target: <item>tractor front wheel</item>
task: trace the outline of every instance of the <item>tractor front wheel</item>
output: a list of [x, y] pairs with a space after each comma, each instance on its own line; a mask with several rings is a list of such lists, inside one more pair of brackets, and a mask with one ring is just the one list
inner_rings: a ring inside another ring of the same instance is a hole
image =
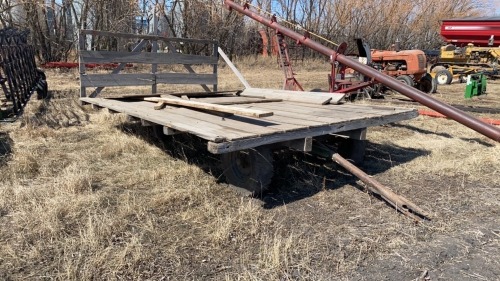
[[403, 75], [396, 77], [396, 79], [403, 83], [404, 83], [411, 87], [414, 87], [414, 82], [413, 78], [407, 75]]
[[451, 73], [448, 69], [444, 69], [437, 72], [435, 78], [438, 84], [440, 85], [451, 84], [453, 77]]

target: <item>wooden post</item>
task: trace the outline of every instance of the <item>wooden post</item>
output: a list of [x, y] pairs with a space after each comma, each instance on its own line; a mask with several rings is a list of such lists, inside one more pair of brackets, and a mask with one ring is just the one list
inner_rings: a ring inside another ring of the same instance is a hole
[[[215, 42], [213, 44], [213, 55], [214, 57], [218, 57], [218, 44], [219, 43]], [[217, 72], [218, 74], [218, 63], [217, 63], [213, 65], [213, 75], [214, 73], [216, 77], [218, 77]], [[216, 92], [218, 87], [218, 80], [213, 86], [213, 92]]]
[[[85, 34], [80, 30], [79, 35], [78, 33], [79, 49], [80, 51], [85, 50], [85, 48], [86, 34]], [[79, 66], [80, 82], [81, 80], [81, 76], [86, 75], [85, 73], [86, 71], [85, 64], [82, 60], [80, 56], [79, 57]], [[85, 86], [81, 86], [80, 89], [80, 97], [86, 97], [86, 88]]]

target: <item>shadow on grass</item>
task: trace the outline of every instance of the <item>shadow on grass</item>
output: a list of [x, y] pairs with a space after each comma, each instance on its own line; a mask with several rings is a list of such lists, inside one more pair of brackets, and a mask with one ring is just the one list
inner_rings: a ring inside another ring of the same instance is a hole
[[185, 133], [181, 133], [174, 135], [168, 136], [163, 133], [161, 126], [142, 126], [140, 122], [130, 122], [122, 125], [119, 129], [127, 133], [136, 135], [166, 152], [171, 157], [182, 160], [190, 164], [198, 166], [205, 172], [218, 177], [218, 175], [222, 174], [222, 170], [219, 166], [219, 156], [208, 152], [207, 147], [207, 142], [197, 136]]
[[[273, 189], [262, 198], [265, 208], [272, 208], [303, 199], [314, 195], [322, 190], [333, 190], [347, 185], [351, 185], [359, 189], [364, 189], [356, 183], [358, 179], [349, 172], [329, 159], [319, 158], [315, 156], [285, 150], [275, 154], [275, 176], [273, 180]], [[367, 142], [366, 153], [363, 164], [357, 166], [369, 175], [376, 175], [384, 172], [394, 167], [411, 161], [416, 158], [427, 155], [431, 152], [423, 150], [402, 147], [395, 145], [389, 145]]]
[[76, 125], [78, 125], [89, 120], [89, 116], [78, 102], [76, 98], [79, 94], [74, 90], [66, 90], [62, 91], [56, 90], [49, 90], [45, 99], [41, 100], [37, 103], [33, 103], [29, 111], [27, 109], [21, 117], [21, 128], [28, 125], [36, 127], [41, 125], [54, 129]]
[[0, 132], [0, 167], [6, 164], [8, 161], [12, 152], [12, 149], [13, 141], [8, 134], [4, 132]]
[[479, 144], [486, 147], [495, 147], [496, 145], [487, 142], [478, 138], [459, 138], [462, 140], [468, 142], [478, 143]]
[[419, 128], [414, 126], [396, 123], [392, 123], [394, 124], [390, 124], [391, 127], [402, 128], [417, 132], [422, 134], [431, 135], [436, 135], [441, 136], [447, 138], [452, 138], [454, 137], [446, 133], [441, 133], [427, 130]]
[[[274, 176], [269, 190], [259, 198], [263, 203], [264, 208], [272, 208], [310, 197], [322, 190], [339, 188], [346, 185], [350, 185], [362, 189], [356, 182], [357, 178], [340, 166], [330, 160], [299, 152], [295, 152], [288, 149], [279, 149], [274, 152]], [[219, 157], [207, 151], [206, 141], [195, 136], [187, 134], [180, 134], [172, 136], [166, 136], [156, 127], [144, 127], [137, 123], [129, 123], [122, 126], [123, 131], [140, 136], [150, 143], [164, 150], [168, 155], [199, 167], [204, 171], [221, 181], [225, 180], [222, 174]], [[365, 161], [358, 167], [370, 175], [375, 175], [386, 171], [395, 166], [409, 162], [418, 157], [428, 155], [429, 151], [401, 147], [396, 145], [380, 144], [368, 142], [366, 148]]]

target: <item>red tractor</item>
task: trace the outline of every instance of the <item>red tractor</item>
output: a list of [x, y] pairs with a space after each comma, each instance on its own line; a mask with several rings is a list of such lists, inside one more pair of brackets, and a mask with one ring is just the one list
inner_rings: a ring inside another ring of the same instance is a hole
[[434, 93], [437, 88], [437, 83], [427, 71], [426, 67], [427, 65], [426, 57], [423, 51], [419, 50], [399, 50], [398, 42], [394, 45], [394, 50], [379, 50], [373, 49], [368, 52], [367, 49], [367, 45], [362, 43], [361, 39], [357, 39], [358, 50], [360, 51], [360, 56], [367, 56], [367, 64], [379, 70], [385, 74], [394, 77], [401, 82], [418, 89], [426, 93]]

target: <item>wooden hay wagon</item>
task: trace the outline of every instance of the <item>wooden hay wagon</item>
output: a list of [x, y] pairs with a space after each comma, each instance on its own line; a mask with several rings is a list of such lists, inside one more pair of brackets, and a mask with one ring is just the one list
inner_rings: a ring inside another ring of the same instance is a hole
[[[356, 105], [342, 102], [343, 95], [339, 94], [283, 91], [248, 87], [241, 91], [223, 92], [217, 91], [218, 46], [216, 41], [170, 38], [157, 36], [121, 34], [84, 30], [80, 32], [80, 62], [81, 102], [116, 112], [120, 112], [141, 120], [142, 124], [161, 126], [165, 134], [190, 133], [207, 141], [207, 149], [212, 153], [221, 155], [225, 175], [230, 184], [248, 190], [255, 195], [265, 190], [270, 183], [273, 173], [272, 149], [279, 146], [307, 152], [313, 151], [317, 139], [343, 135], [346, 139], [345, 144], [351, 148], [347, 156], [357, 161], [362, 160], [367, 127], [386, 124], [416, 117], [418, 113], [413, 109]], [[132, 51], [89, 51], [86, 47], [89, 36], [102, 38], [111, 37], [124, 39], [135, 38], [139, 40]], [[145, 94], [130, 93], [123, 89], [119, 95], [99, 97], [103, 87], [151, 86], [151, 93]], [[204, 92], [158, 92], [158, 84], [201, 84]], [[90, 74], [85, 69], [85, 63], [92, 64], [119, 63], [118, 67], [110, 74]], [[119, 73], [126, 64], [149, 64], [148, 73]], [[159, 71], [161, 65], [178, 65], [186, 71], [176, 73]], [[210, 73], [196, 73], [191, 66], [200, 64], [209, 65]], [[146, 46], [151, 46], [150, 51], [140, 51]], [[95, 88], [91, 94], [86, 94], [89, 87]], [[189, 45], [192, 51], [186, 51]]]

